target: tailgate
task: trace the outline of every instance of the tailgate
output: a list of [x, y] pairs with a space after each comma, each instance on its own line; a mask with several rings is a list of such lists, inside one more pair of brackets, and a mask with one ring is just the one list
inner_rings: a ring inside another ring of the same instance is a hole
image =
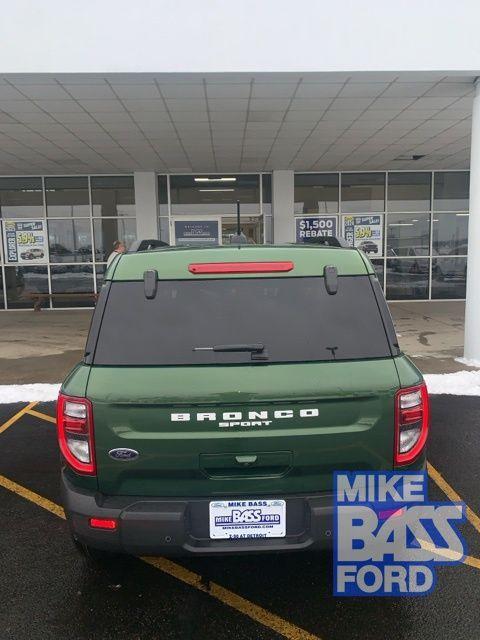
[[[102, 493], [120, 495], [195, 497], [202, 496], [281, 494], [326, 491], [331, 490], [333, 470], [391, 469], [394, 440], [394, 394], [400, 384], [393, 359], [387, 359], [326, 363], [183, 367], [92, 367], [87, 394], [93, 405], [99, 488]], [[126, 460], [113, 459], [108, 453], [117, 448], [129, 448], [139, 453], [137, 458]]]

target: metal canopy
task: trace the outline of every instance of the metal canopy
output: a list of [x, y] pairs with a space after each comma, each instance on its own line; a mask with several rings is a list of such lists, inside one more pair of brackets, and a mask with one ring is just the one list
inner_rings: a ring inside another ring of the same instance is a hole
[[435, 72], [358, 72], [354, 73], [163, 74], [57, 75], [29, 74], [0, 76], [0, 175], [102, 173], [142, 171], [177, 172], [247, 172], [289, 169], [304, 171], [408, 169], [464, 169], [469, 167], [471, 115], [475, 76]]

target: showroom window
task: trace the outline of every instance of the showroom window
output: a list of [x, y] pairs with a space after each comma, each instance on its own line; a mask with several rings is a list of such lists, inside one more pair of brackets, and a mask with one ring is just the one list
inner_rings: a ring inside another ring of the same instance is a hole
[[[321, 235], [342, 235], [367, 254], [389, 299], [461, 299], [465, 297], [469, 211], [468, 206], [469, 173], [464, 171], [387, 171], [302, 173], [295, 174], [293, 219], [297, 241], [311, 242]], [[45, 301], [44, 306], [59, 307], [93, 306], [95, 294], [102, 285], [108, 256], [115, 240], [123, 240], [129, 246], [136, 238], [136, 208], [133, 176], [91, 176], [0, 177], [0, 224], [2, 239], [0, 293], [0, 308], [33, 308], [33, 296], [41, 294], [69, 294]], [[274, 219], [272, 207], [272, 177], [270, 173], [246, 174], [226, 174], [158, 175], [159, 226], [162, 240], [170, 241], [174, 221], [179, 221], [179, 240], [190, 243], [192, 228], [214, 242], [228, 242], [235, 230], [236, 199], [240, 200], [242, 227], [250, 243], [271, 242]], [[43, 236], [43, 244], [33, 250], [29, 245], [30, 237]], [[7, 234], [14, 251], [6, 251], [5, 239]]]
[[294, 209], [295, 215], [300, 214], [313, 213], [315, 214], [338, 213], [339, 207], [339, 174], [317, 174], [295, 174], [294, 183]]
[[434, 182], [434, 211], [468, 211], [469, 205], [469, 172], [457, 171], [459, 172], [436, 172]]
[[383, 212], [385, 209], [385, 173], [341, 173], [341, 200], [343, 213], [358, 213]]
[[435, 213], [432, 220], [433, 228], [433, 240], [432, 255], [467, 255], [468, 241], [468, 213]]
[[[387, 171], [389, 172], [301, 173], [295, 175], [294, 223], [297, 242], [317, 242], [318, 236], [339, 235], [368, 255], [388, 299], [460, 299], [465, 298], [468, 227], [468, 201], [469, 173], [464, 171]], [[340, 198], [334, 188], [340, 183]]]
[[388, 172], [388, 212], [423, 212], [430, 211], [431, 197], [431, 172]]
[[33, 307], [33, 303], [30, 297], [31, 294], [44, 293], [49, 293], [49, 287], [48, 266], [27, 266], [4, 266], [6, 300], [8, 308], [14, 309], [18, 308]]
[[[92, 307], [98, 290], [102, 283], [107, 259], [115, 240], [122, 240], [129, 246], [136, 238], [135, 196], [133, 176], [49, 176], [44, 178], [0, 178], [0, 219], [2, 239], [2, 278], [0, 290], [0, 308], [5, 305], [9, 308], [33, 308], [33, 296], [40, 294], [54, 294], [51, 300], [46, 297], [43, 307]], [[8, 252], [5, 246], [8, 239]]]
[[136, 219], [134, 181], [133, 176], [91, 176], [91, 196], [92, 206], [95, 271], [95, 277], [97, 289], [101, 286], [106, 268], [106, 262], [113, 248], [114, 243], [118, 240], [123, 241], [128, 248], [136, 238]]
[[92, 210], [94, 217], [135, 217], [135, 202], [134, 179], [130, 176], [100, 176], [91, 178], [91, 188]]
[[391, 300], [414, 299], [428, 299], [429, 267], [429, 259], [410, 259], [388, 258], [386, 261], [386, 297]]
[[36, 178], [0, 178], [0, 217], [5, 219], [14, 218], [32, 218], [43, 217], [44, 208], [42, 182], [41, 177]]
[[228, 244], [231, 238], [236, 232], [237, 225], [236, 221], [237, 201], [240, 201], [241, 228], [250, 244], [263, 244], [265, 240], [270, 241], [272, 225], [271, 212], [271, 182], [260, 174], [219, 174], [180, 175], [158, 176], [158, 185], [160, 212], [160, 231], [162, 240], [170, 239], [173, 244]]
[[91, 227], [89, 219], [70, 219], [60, 219], [48, 220], [48, 233], [50, 262], [56, 263], [92, 262], [92, 250]]
[[90, 201], [88, 183], [88, 177], [61, 177], [59, 178], [45, 178], [45, 191], [47, 211], [48, 217], [72, 218], [77, 217], [90, 217]]
[[430, 252], [430, 214], [403, 214], [397, 213], [387, 215], [387, 257], [414, 256], [429, 256]]
[[244, 175], [229, 175], [218, 174], [214, 175], [174, 175], [170, 176], [171, 215], [187, 215], [191, 213], [205, 213], [236, 214], [236, 201], [240, 199], [241, 207], [249, 213], [253, 212], [258, 213], [260, 194], [260, 174]]
[[388, 299], [460, 299], [465, 298], [468, 226], [468, 201], [469, 173], [464, 171], [450, 172], [388, 172], [386, 228], [386, 250], [384, 282]]

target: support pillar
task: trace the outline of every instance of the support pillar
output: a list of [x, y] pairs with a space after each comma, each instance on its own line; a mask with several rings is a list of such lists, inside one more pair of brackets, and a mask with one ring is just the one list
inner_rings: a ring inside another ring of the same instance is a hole
[[472, 112], [472, 126], [471, 145], [469, 215], [468, 240], [467, 278], [465, 320], [464, 358], [469, 360], [476, 361], [480, 364], [480, 83], [477, 81]]
[[287, 170], [278, 170], [272, 172], [272, 192], [274, 244], [295, 242], [294, 200], [294, 172]]
[[134, 172], [134, 179], [135, 197], [137, 232], [137, 239], [158, 239], [158, 186], [157, 177], [155, 172]]

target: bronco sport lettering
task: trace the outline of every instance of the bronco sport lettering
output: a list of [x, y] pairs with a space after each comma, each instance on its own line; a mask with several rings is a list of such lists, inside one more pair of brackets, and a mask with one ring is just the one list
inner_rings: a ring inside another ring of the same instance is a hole
[[[244, 427], [263, 426], [267, 426], [272, 423], [271, 416], [275, 419], [290, 419], [296, 417], [305, 418], [316, 417], [320, 414], [317, 408], [311, 409], [301, 409], [294, 412], [293, 410], [276, 410], [272, 412], [266, 411], [250, 411], [245, 414], [241, 412], [224, 412], [218, 424], [219, 427], [231, 427], [240, 426]], [[171, 422], [187, 422], [193, 419], [191, 413], [171, 413]], [[217, 422], [217, 413], [196, 413], [196, 422], [210, 421]]]

